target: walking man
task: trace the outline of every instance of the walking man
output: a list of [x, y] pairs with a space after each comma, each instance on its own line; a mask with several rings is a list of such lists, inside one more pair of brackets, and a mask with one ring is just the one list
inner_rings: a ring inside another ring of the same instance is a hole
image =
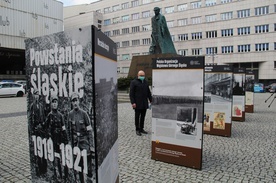
[[148, 133], [144, 130], [144, 123], [146, 112], [146, 111], [149, 107], [149, 101], [150, 103], [152, 102], [152, 98], [148, 83], [147, 82], [145, 79], [145, 72], [141, 70], [138, 73], [137, 78], [132, 81], [131, 80], [130, 89], [130, 94], [129, 94], [132, 107], [135, 111], [135, 120], [136, 134], [141, 137], [141, 133], [146, 134]]

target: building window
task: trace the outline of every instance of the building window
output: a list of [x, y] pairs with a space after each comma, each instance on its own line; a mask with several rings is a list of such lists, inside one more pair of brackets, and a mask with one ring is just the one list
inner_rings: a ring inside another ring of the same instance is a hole
[[192, 39], [193, 40], [202, 39], [202, 32], [194, 32], [196, 33], [191, 33]]
[[110, 25], [111, 24], [111, 20], [109, 19], [105, 20], [104, 21], [104, 25]]
[[221, 20], [228, 20], [233, 18], [233, 12], [224, 12], [226, 13], [221, 13]]
[[237, 14], [238, 18], [243, 18], [251, 16], [250, 15], [250, 9], [243, 9], [245, 10], [241, 10], [237, 11]]
[[224, 37], [233, 36], [233, 29], [222, 29], [221, 32], [221, 36]]
[[216, 5], [216, 0], [205, 0], [205, 5], [208, 6], [212, 6]]
[[122, 54], [122, 60], [129, 60], [130, 59], [130, 55], [128, 54]]
[[183, 11], [187, 10], [187, 4], [179, 4], [181, 5], [177, 5], [177, 10], [179, 11]]
[[276, 42], [274, 42], [274, 50], [276, 50]]
[[140, 44], [140, 40], [138, 39], [136, 40], [132, 40], [132, 46], [139, 46]]
[[121, 5], [122, 9], [126, 9], [129, 8], [129, 2], [125, 3], [124, 3]]
[[274, 31], [276, 31], [276, 22], [274, 25]]
[[179, 56], [180, 55], [187, 56], [188, 54], [188, 49], [181, 49], [179, 50], [178, 51]]
[[128, 47], [129, 45], [129, 41], [123, 41], [122, 43], [122, 47]]
[[132, 33], [137, 32], [141, 31], [138, 29], [141, 27], [137, 26], [134, 26], [136, 27], [132, 27]]
[[202, 55], [202, 48], [195, 48], [193, 49], [192, 50], [192, 55], [194, 56], [198, 55]]
[[193, 17], [191, 18], [192, 24], [197, 24], [201, 23], [201, 17]]
[[112, 7], [113, 12], [114, 11], [118, 11], [120, 9], [120, 5], [116, 5]]
[[103, 33], [105, 34], [105, 35], [109, 37], [110, 37], [111, 33], [110, 31], [107, 31]]
[[175, 22], [171, 21], [168, 21], [167, 24], [168, 29], [169, 28], [174, 27], [173, 23]]
[[255, 8], [255, 14], [256, 16], [260, 15], [264, 15], [269, 13], [269, 6], [265, 6], [263, 7], [259, 7]]
[[122, 15], [122, 20], [123, 22], [128, 21], [129, 21], [129, 15], [124, 15], [123, 17]]
[[207, 31], [206, 34], [206, 38], [213, 38], [217, 37], [217, 31]]
[[150, 11], [146, 11], [142, 12], [142, 17], [145, 18], [150, 17]]
[[206, 50], [206, 55], [212, 55], [217, 54], [217, 47], [207, 47]]
[[237, 29], [238, 31], [238, 35], [246, 35], [250, 34], [250, 27], [241, 27]]
[[142, 44], [145, 45], [149, 45], [151, 42], [150, 38], [145, 38], [147, 39], [142, 39]]
[[113, 30], [113, 36], [119, 35], [120, 34], [120, 30], [118, 28], [117, 30]]
[[206, 22], [211, 22], [216, 21], [216, 14], [211, 14], [213, 15], [207, 15], [205, 16]]
[[234, 0], [221, 0], [221, 4], [228, 3], [232, 2]]
[[101, 9], [97, 9], [99, 10], [96, 10], [97, 13], [101, 13]]
[[118, 17], [114, 17], [116, 18], [113, 18], [112, 22], [113, 20], [113, 24], [119, 23], [120, 22], [120, 18]]
[[187, 25], [188, 21], [187, 19], [188, 18], [184, 19], [177, 20], [178, 24], [178, 26], [182, 26]]
[[98, 28], [101, 29], [102, 24], [102, 20], [98, 20]]
[[266, 25], [261, 25], [255, 26], [255, 33], [262, 33], [269, 32], [269, 25], [268, 24]]
[[149, 52], [142, 52], [142, 55], [149, 55]]
[[233, 46], [222, 46], [221, 48], [222, 50], [223, 55], [224, 54], [229, 53], [233, 53]]
[[123, 28], [122, 30], [122, 34], [128, 34], [129, 32], [129, 28]]
[[108, 8], [104, 8], [104, 13], [106, 13], [110, 12], [110, 7], [106, 7]]
[[276, 69], [276, 61], [274, 61], [274, 69]]
[[133, 0], [135, 1], [131, 1], [132, 8], [133, 7], [139, 6], [139, 0]]
[[188, 39], [188, 34], [179, 34], [178, 36], [178, 40], [181, 41], [189, 40]]
[[151, 0], [142, 0], [142, 4], [147, 4], [151, 2]]
[[132, 20], [136, 20], [139, 19], [139, 13], [134, 13], [136, 14], [132, 14]]
[[150, 24], [146, 24], [148, 25], [142, 25], [142, 31], [149, 31], [150, 29]]
[[265, 51], [269, 50], [269, 43], [258, 43], [260, 44], [255, 44], [255, 51]]
[[171, 38], [174, 43], [175, 40], [175, 35], [171, 35]]
[[245, 44], [247, 45], [238, 45], [238, 52], [250, 52], [250, 44]]
[[129, 71], [129, 67], [122, 67], [122, 73], [127, 74]]
[[201, 6], [201, 1], [197, 1], [195, 2], [191, 2], [191, 8], [194, 9], [202, 7]]
[[169, 6], [171, 7], [165, 7], [165, 13], [173, 13], [174, 11], [174, 6]]
[[132, 56], [136, 56], [140, 55], [140, 53], [132, 53]]
[[117, 48], [120, 48], [120, 42], [116, 42]]

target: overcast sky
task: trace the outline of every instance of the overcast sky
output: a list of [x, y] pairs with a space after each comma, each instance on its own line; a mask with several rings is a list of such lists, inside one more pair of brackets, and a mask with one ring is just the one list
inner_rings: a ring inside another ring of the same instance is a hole
[[98, 0], [57, 0], [63, 2], [64, 7], [65, 6], [69, 6], [81, 4], [89, 4]]

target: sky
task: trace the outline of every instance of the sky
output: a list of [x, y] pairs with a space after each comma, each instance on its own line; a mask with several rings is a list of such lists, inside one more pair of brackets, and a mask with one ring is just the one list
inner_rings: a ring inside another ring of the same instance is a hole
[[69, 6], [81, 4], [89, 4], [98, 0], [57, 0], [63, 2], [64, 7], [65, 6]]

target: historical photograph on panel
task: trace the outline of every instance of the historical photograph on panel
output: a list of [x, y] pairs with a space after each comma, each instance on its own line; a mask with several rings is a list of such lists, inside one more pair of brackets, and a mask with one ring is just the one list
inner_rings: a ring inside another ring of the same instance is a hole
[[95, 110], [96, 132], [96, 147], [97, 151], [96, 156], [97, 156], [98, 180], [100, 182], [115, 182], [118, 178], [119, 174], [118, 155], [118, 130], [117, 97], [117, 63], [116, 44], [107, 36], [102, 32], [93, 26], [93, 30], [95, 50], [94, 58], [95, 74], [95, 102], [96, 106]]
[[100, 166], [117, 139], [118, 139], [117, 106], [117, 62], [109, 60], [105, 58], [95, 56], [95, 68], [97, 69], [95, 77], [96, 103], [96, 117], [97, 139], [97, 146], [98, 166]]
[[255, 81], [253, 73], [252, 75], [245, 75], [245, 91], [255, 92], [254, 91], [254, 83]]
[[240, 105], [233, 105], [233, 111], [232, 116], [235, 117], [242, 117], [242, 106]]
[[196, 132], [197, 114], [197, 108], [186, 107], [182, 107], [178, 106], [177, 109], [177, 124], [179, 127], [178, 131], [182, 133], [182, 134], [197, 135], [195, 134]]
[[174, 121], [175, 127], [175, 138], [180, 139], [185, 138], [184, 136], [196, 137], [201, 135], [202, 128], [203, 106], [203, 72], [199, 70], [194, 70], [158, 70], [154, 72], [153, 94], [152, 117], [158, 119], [163, 119], [163, 121]]
[[83, 29], [78, 29], [67, 32], [63, 32], [38, 38], [28, 39], [25, 41], [26, 45], [26, 65], [28, 96], [28, 107], [27, 111], [28, 117], [29, 136], [30, 158], [32, 182], [96, 182], [95, 157], [95, 148], [92, 112], [93, 111], [92, 96], [93, 91], [92, 84], [92, 60], [91, 27]]
[[204, 113], [204, 131], [210, 131], [210, 113], [206, 113], [208, 112]]
[[231, 73], [205, 73], [205, 82], [204, 101], [206, 103], [231, 103], [232, 99], [232, 92], [231, 94], [232, 88], [231, 89], [232, 86], [233, 74]]
[[234, 74], [233, 90], [233, 95], [245, 95], [245, 90], [244, 92], [245, 84], [245, 74]]
[[225, 113], [221, 112], [215, 112], [214, 114], [214, 118], [213, 129], [220, 129], [224, 130], [225, 128]]
[[245, 105], [253, 105], [254, 103], [254, 94], [255, 93], [246, 91], [246, 94]]

